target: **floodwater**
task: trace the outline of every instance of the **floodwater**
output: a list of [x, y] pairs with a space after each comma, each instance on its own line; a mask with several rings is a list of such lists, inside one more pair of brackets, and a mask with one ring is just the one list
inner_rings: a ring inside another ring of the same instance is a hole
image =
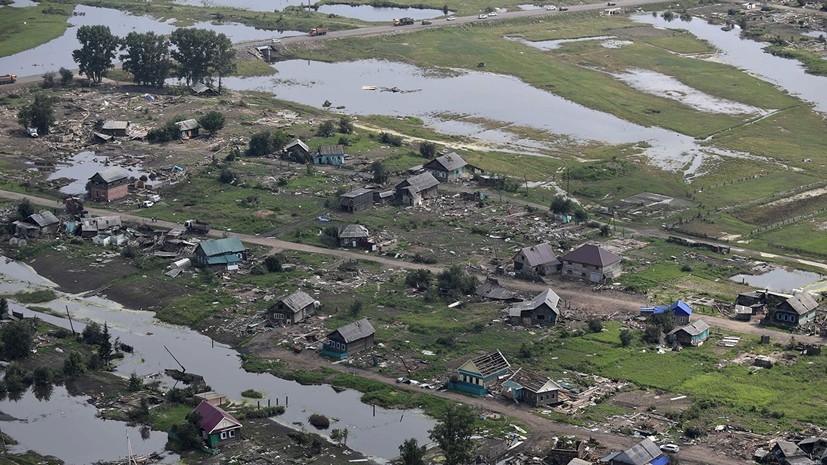
[[[14, 0], [11, 4], [6, 6], [15, 7], [25, 7], [38, 6], [38, 3], [31, 0]], [[5, 5], [4, 6], [0, 6], [0, 9], [4, 7]]]
[[531, 4], [520, 4], [516, 6], [521, 10], [538, 10], [543, 9], [543, 7], [539, 5]]
[[[696, 170], [708, 154], [749, 158], [747, 154], [721, 151], [699, 146], [693, 138], [661, 128], [636, 125], [610, 114], [593, 110], [550, 93], [533, 87], [512, 76], [481, 72], [456, 70], [448, 76], [426, 71], [408, 64], [375, 60], [363, 60], [352, 62], [327, 63], [299, 60], [277, 62], [278, 75], [247, 78], [226, 78], [224, 84], [235, 89], [256, 90], [274, 93], [280, 98], [320, 108], [325, 99], [353, 114], [377, 114], [395, 116], [416, 116], [431, 121], [431, 126], [441, 131], [444, 127], [456, 130], [458, 126], [452, 122], [442, 122], [433, 115], [446, 114], [462, 114], [505, 123], [542, 129], [574, 141], [598, 141], [613, 144], [646, 142], [650, 147], [645, 151], [654, 165], [669, 170], [678, 170], [690, 176], [696, 171], [687, 172], [686, 167]], [[374, 85], [380, 88], [398, 87], [402, 92], [363, 91], [362, 85]], [[501, 142], [502, 134], [493, 133], [493, 140], [487, 139], [484, 132], [473, 135], [489, 142]]]
[[699, 38], [707, 41], [721, 50], [715, 60], [740, 68], [761, 79], [776, 85], [803, 100], [813, 104], [817, 111], [827, 114], [827, 77], [813, 75], [805, 73], [804, 68], [798, 61], [776, 57], [762, 50], [767, 44], [739, 38], [740, 28], [729, 31], [723, 31], [720, 25], [713, 25], [703, 21], [682, 22], [677, 20], [669, 22], [659, 16], [656, 18], [651, 15], [636, 15], [631, 18], [638, 22], [649, 24], [662, 28], [686, 30]]
[[332, 5], [326, 4], [319, 6], [318, 12], [324, 14], [333, 14], [344, 17], [357, 19], [372, 22], [386, 22], [390, 23], [396, 18], [409, 17], [415, 20], [432, 19], [443, 16], [443, 10], [433, 9], [399, 8], [376, 7], [368, 5], [360, 5], [356, 6], [344, 5]]
[[798, 289], [825, 279], [825, 277], [816, 273], [792, 269], [770, 267], [769, 271], [756, 275], [740, 274], [729, 278], [733, 281], [746, 284], [753, 287], [781, 292], [789, 292], [793, 290]]
[[[40, 46], [9, 56], [0, 58], [0, 70], [22, 76], [41, 74], [50, 71], [57, 71], [61, 66], [72, 70], [77, 67], [72, 57], [72, 51], [81, 48], [76, 36], [77, 27], [85, 25], [107, 25], [113, 34], [122, 37], [132, 32], [154, 32], [158, 34], [168, 34], [178, 28], [171, 22], [163, 22], [148, 16], [137, 16], [113, 9], [77, 5], [74, 10], [75, 14], [67, 19], [70, 25], [62, 36]], [[226, 34], [234, 42], [252, 40], [268, 40], [273, 38], [304, 34], [296, 31], [266, 31], [234, 23], [222, 24], [203, 23], [195, 23], [191, 28], [207, 29]]]
[[655, 71], [640, 69], [634, 69], [621, 74], [615, 75], [618, 79], [639, 91], [673, 100], [678, 101], [699, 111], [708, 113], [765, 115], [769, 112], [760, 108], [725, 99], [712, 96], [684, 84], [675, 78]]
[[289, 6], [309, 5], [309, 3], [302, 0], [175, 0], [175, 3], [186, 5], [204, 7], [225, 7], [251, 11], [266, 12], [271, 12], [280, 11]]
[[[24, 453], [28, 450], [34, 450], [41, 454], [57, 456], [68, 465], [82, 465], [95, 462], [121, 459], [127, 456], [130, 444], [134, 455], [143, 455], [163, 451], [167, 438], [166, 432], [149, 431], [146, 439], [142, 439], [140, 427], [128, 426], [125, 422], [110, 420], [104, 421], [97, 417], [97, 410], [84, 396], [72, 397], [63, 386], [55, 386], [45, 391], [36, 388], [28, 391], [18, 400], [0, 400], [0, 411], [23, 421], [0, 421], [2, 431], [17, 440], [20, 444], [7, 447], [11, 452]], [[176, 454], [166, 454], [163, 463], [176, 463], [178, 458]], [[94, 447], [90, 447], [90, 440], [94, 440]]]
[[[68, 308], [74, 321], [75, 330], [82, 331], [84, 321], [106, 322], [113, 337], [134, 347], [134, 352], [118, 363], [117, 372], [125, 376], [133, 372], [141, 376], [160, 373], [169, 368], [178, 369], [178, 365], [166, 351], [167, 346], [189, 373], [201, 374], [214, 390], [238, 401], [243, 390], [252, 389], [263, 392], [275, 405], [277, 399], [282, 406], [289, 400], [287, 412], [276, 419], [292, 427], [295, 421], [309, 430], [315, 430], [307, 421], [311, 414], [320, 413], [340, 421], [332, 423], [331, 428], [345, 428], [349, 429], [348, 446], [367, 455], [388, 459], [398, 456], [398, 447], [405, 438], [416, 438], [422, 445], [429, 442], [427, 432], [436, 424], [419, 410], [393, 410], [376, 408], [374, 417], [372, 407], [360, 401], [361, 394], [352, 390], [337, 392], [328, 385], [305, 386], [267, 374], [248, 373], [241, 369], [239, 355], [235, 350], [220, 344], [213, 344], [209, 338], [187, 328], [164, 324], [155, 319], [152, 313], [128, 309], [102, 298], [84, 298], [64, 294], [58, 300], [37, 306], [48, 307], [61, 314]], [[44, 320], [65, 328], [70, 328], [68, 320], [51, 315], [25, 310], [25, 316], [36, 315]], [[20, 416], [30, 420], [44, 414], [50, 407], [38, 404]], [[0, 275], [5, 275], [7, 268], [20, 277], [24, 268], [0, 261]], [[28, 448], [41, 452], [44, 441], [25, 443]], [[66, 450], [54, 454], [60, 457], [71, 453]], [[3, 431], [14, 435], [7, 425]], [[86, 463], [94, 461], [91, 455]]]
[[517, 37], [504, 37], [508, 40], [515, 41], [520, 43], [537, 49], [546, 51], [560, 48], [563, 44], [568, 43], [590, 41], [615, 39], [615, 36], [592, 36], [590, 37], [582, 37], [578, 38], [562, 39], [539, 41], [531, 41]]
[[[48, 180], [63, 179], [69, 179], [73, 181], [64, 186], [60, 187], [59, 191], [64, 194], [73, 195], [82, 194], [86, 192], [86, 184], [91, 177], [97, 172], [112, 166], [118, 166], [111, 164], [108, 157], [103, 155], [98, 155], [94, 152], [88, 151], [84, 151], [79, 153], [71, 158], [69, 164], [56, 165], [56, 171], [48, 177]], [[133, 167], [123, 167], [130, 175], [136, 178], [140, 178], [144, 173]]]

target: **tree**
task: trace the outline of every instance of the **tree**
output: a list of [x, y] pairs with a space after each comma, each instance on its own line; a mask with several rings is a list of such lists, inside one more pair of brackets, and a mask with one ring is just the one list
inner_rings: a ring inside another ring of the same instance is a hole
[[17, 116], [19, 123], [24, 127], [34, 127], [38, 129], [39, 133], [43, 134], [47, 134], [51, 125], [55, 122], [53, 103], [52, 99], [46, 94], [39, 93], [35, 95], [34, 101], [20, 109]]
[[232, 183], [235, 178], [235, 175], [231, 169], [224, 167], [221, 171], [218, 178], [218, 181], [223, 184], [228, 184]]
[[659, 326], [653, 324], [646, 327], [642, 337], [644, 341], [650, 343], [655, 344], [659, 344], [661, 341], [661, 335], [663, 334]]
[[412, 438], [404, 441], [399, 447], [401, 465], [424, 465], [424, 456], [426, 449], [425, 445], [421, 446], [420, 447], [416, 438]]
[[261, 156], [270, 154], [280, 152], [288, 140], [289, 136], [281, 130], [278, 130], [273, 132], [268, 131], [264, 131], [254, 134], [251, 139], [246, 154], [249, 156]]
[[163, 125], [165, 126], [154, 128], [147, 133], [147, 140], [152, 143], [163, 143], [181, 139], [180, 138], [180, 132], [175, 122], [176, 121], [169, 121]]
[[269, 272], [281, 272], [284, 258], [282, 255], [276, 254], [275, 255], [271, 255], [265, 258], [264, 264], [266, 268]]
[[235, 72], [237, 68], [234, 60], [236, 51], [229, 37], [222, 33], [214, 35], [212, 44], [212, 53], [210, 57], [208, 70], [211, 74], [215, 73], [218, 77], [218, 93], [221, 94], [222, 90], [222, 77], [229, 75]]
[[[739, 21], [739, 26], [742, 31], [746, 31], [748, 25], [746, 16], [741, 16], [740, 20]], [[800, 1], [802, 0], [798, 0]]]
[[72, 52], [73, 59], [78, 65], [80, 73], [85, 75], [95, 83], [100, 83], [108, 70], [113, 67], [112, 61], [115, 57], [119, 41], [118, 37], [112, 34], [109, 26], [97, 25], [92, 26], [86, 25], [79, 28], [77, 32], [77, 38], [81, 45], [81, 48]]
[[588, 213], [582, 208], [577, 208], [574, 212], [574, 218], [577, 224], [583, 223], [587, 221], [588, 219]]
[[101, 361], [104, 365], [108, 364], [112, 357], [113, 345], [111, 341], [111, 336], [108, 330], [108, 326], [106, 322], [105, 322], [98, 345], [98, 355]]
[[587, 325], [590, 332], [594, 333], [598, 333], [602, 331], [603, 329], [603, 325], [601, 320], [597, 318], [591, 318], [587, 321]]
[[561, 214], [565, 215], [571, 212], [574, 206], [574, 204], [572, 200], [564, 196], [556, 195], [552, 200], [550, 207], [551, 212], [557, 214]]
[[430, 286], [433, 277], [430, 270], [419, 269], [410, 271], [406, 275], [405, 282], [407, 286], [420, 290], [427, 290]]
[[209, 74], [209, 58], [211, 53], [209, 45], [214, 32], [201, 29], [193, 29], [177, 28], [170, 36], [170, 42], [174, 47], [169, 54], [177, 63], [175, 77], [185, 80], [187, 86], [203, 81]]
[[55, 73], [53, 72], [47, 72], [42, 76], [43, 80], [41, 84], [41, 87], [45, 89], [54, 88], [55, 86]]
[[609, 225], [605, 224], [604, 224], [600, 226], [600, 235], [604, 237], [607, 237], [611, 235], [611, 230]]
[[163, 36], [157, 35], [153, 32], [141, 33], [131, 32], [120, 42], [120, 50], [125, 52], [120, 55], [123, 70], [132, 73], [134, 82], [140, 85], [163, 87], [165, 81], [169, 75], [170, 68], [169, 51], [169, 41]]
[[135, 392], [140, 391], [143, 387], [143, 382], [141, 378], [137, 376], [136, 372], [132, 372], [129, 379], [128, 390], [131, 392]]
[[33, 372], [33, 382], [35, 386], [46, 386], [51, 385], [53, 377], [52, 369], [47, 366], [38, 366]]
[[352, 134], [354, 130], [354, 126], [352, 120], [347, 116], [342, 116], [339, 121], [339, 128], [338, 132], [344, 134]]
[[86, 370], [86, 366], [84, 362], [83, 357], [79, 352], [73, 350], [69, 354], [65, 360], [64, 359], [63, 373], [68, 376], [75, 376], [81, 374]]
[[632, 341], [633, 337], [631, 331], [627, 329], [622, 329], [619, 336], [622, 347], [626, 347], [630, 345]]
[[474, 432], [474, 424], [475, 416], [473, 411], [470, 407], [460, 404], [454, 404], [446, 409], [438, 424], [429, 432], [429, 437], [439, 445], [445, 457], [445, 465], [460, 465], [469, 462], [472, 457], [472, 451], [473, 443], [470, 438]]
[[25, 198], [18, 204], [16, 209], [18, 218], [22, 219], [30, 216], [36, 212], [34, 206], [29, 199]]
[[0, 318], [5, 318], [7, 317], [9, 312], [9, 308], [7, 299], [4, 297], [0, 299]]
[[381, 160], [376, 160], [371, 164], [371, 168], [372, 176], [373, 181], [379, 184], [384, 184], [389, 179], [389, 174], [387, 169], [384, 164]]
[[11, 360], [23, 359], [30, 355], [35, 330], [27, 321], [14, 321], [9, 323], [4, 326], [0, 335], [3, 345], [3, 352], [4, 356]]
[[448, 15], [449, 13], [449, 9], [446, 3], [443, 7], [443, 11], [444, 15]]
[[432, 159], [436, 157], [438, 148], [437, 144], [429, 141], [425, 141], [419, 144], [419, 152], [421, 156], [428, 159]]
[[208, 131], [212, 135], [216, 132], [224, 128], [226, 120], [225, 116], [221, 113], [217, 111], [210, 111], [198, 119], [198, 122], [204, 130]]
[[334, 135], [335, 131], [335, 127], [333, 121], [327, 120], [322, 122], [319, 126], [317, 130], [316, 135], [320, 137], [330, 137]]
[[59, 72], [61, 79], [61, 85], [65, 87], [71, 85], [73, 82], [74, 77], [74, 73], [70, 70], [64, 67], [59, 68]]
[[674, 315], [672, 312], [661, 312], [663, 313], [654, 314], [651, 318], [651, 323], [659, 327], [664, 333], [668, 333], [674, 329], [676, 325]]
[[479, 283], [476, 277], [468, 274], [458, 265], [454, 265], [440, 273], [437, 280], [440, 291], [449, 297], [455, 298], [473, 293]]

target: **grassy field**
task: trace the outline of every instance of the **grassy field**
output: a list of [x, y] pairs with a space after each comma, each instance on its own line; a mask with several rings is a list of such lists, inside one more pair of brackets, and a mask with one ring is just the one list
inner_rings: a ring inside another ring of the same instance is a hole
[[[0, 9], [0, 57], [4, 57], [30, 49], [61, 36], [68, 27], [67, 19], [73, 10], [73, 5], [41, 3], [37, 6], [20, 8], [4, 7]], [[45, 14], [43, 10], [49, 10], [50, 14]], [[0, 74], [6, 71], [0, 70]]]

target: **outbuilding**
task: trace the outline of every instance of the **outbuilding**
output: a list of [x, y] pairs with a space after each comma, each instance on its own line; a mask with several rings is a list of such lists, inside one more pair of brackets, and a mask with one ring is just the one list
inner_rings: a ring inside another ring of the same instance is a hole
[[341, 210], [346, 212], [353, 213], [369, 208], [373, 205], [374, 199], [374, 192], [372, 189], [362, 188], [357, 188], [341, 195], [339, 203]]

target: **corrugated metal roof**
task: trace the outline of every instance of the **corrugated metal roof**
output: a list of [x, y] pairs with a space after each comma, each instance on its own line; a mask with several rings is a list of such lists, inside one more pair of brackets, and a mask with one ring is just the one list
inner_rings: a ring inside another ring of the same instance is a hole
[[553, 311], [559, 315], [558, 305], [560, 298], [553, 290], [549, 288], [536, 296], [530, 301], [518, 302], [509, 309], [509, 315], [517, 317], [524, 311], [534, 310], [544, 304], [548, 305]]
[[345, 154], [345, 150], [343, 145], [321, 145], [318, 152], [321, 155], [341, 155]]
[[340, 197], [343, 198], [354, 198], [368, 193], [372, 193], [373, 191], [372, 189], [362, 188], [358, 188], [353, 190], [352, 190], [341, 195]]
[[127, 129], [129, 125], [129, 121], [121, 120], [106, 120], [101, 127], [102, 130], [123, 130]]
[[292, 148], [297, 146], [301, 148], [305, 152], [309, 153], [310, 151], [309, 147], [302, 141], [299, 139], [293, 139], [291, 142], [284, 146], [283, 150], [288, 151]]
[[794, 295], [785, 301], [791, 309], [800, 315], [803, 315], [818, 307], [818, 303], [814, 299], [808, 292], [799, 292]]
[[559, 262], [550, 244], [546, 243], [543, 243], [533, 246], [522, 248], [518, 254], [523, 254], [526, 258], [526, 262], [530, 267], [534, 267], [549, 264], [559, 263]]
[[100, 231], [115, 227], [121, 226], [121, 220], [120, 216], [101, 216], [103, 217], [85, 218], [81, 218], [81, 228], [85, 231], [95, 230]]
[[130, 174], [124, 168], [116, 166], [112, 166], [98, 172], [92, 177], [99, 176], [104, 182], [109, 183], [123, 179], [128, 178]]
[[459, 155], [454, 152], [438, 157], [425, 164], [423, 168], [430, 169], [434, 169], [444, 171], [453, 171], [464, 167], [468, 164]]
[[683, 331], [692, 336], [697, 336], [708, 330], [710, 327], [705, 321], [701, 320], [696, 320], [696, 321], [684, 326], [679, 327], [672, 330], [669, 334], [674, 334], [678, 332]]
[[510, 364], [505, 358], [499, 350], [480, 356], [472, 360], [472, 362], [477, 368], [481, 376], [486, 377], [507, 368], [510, 368]]
[[429, 171], [421, 174], [407, 178], [395, 187], [398, 189], [407, 187], [412, 193], [417, 193], [439, 185], [439, 182]]
[[315, 301], [315, 299], [306, 293], [302, 291], [297, 291], [280, 300], [286, 306], [295, 312], [299, 311], [309, 305], [312, 305]]
[[499, 285], [499, 283], [496, 279], [488, 278], [477, 287], [475, 291], [475, 294], [482, 297], [497, 300], [510, 300], [515, 298], [516, 294], [513, 292]]
[[369, 231], [365, 226], [356, 224], [350, 224], [346, 226], [341, 228], [340, 228], [338, 232], [338, 236], [340, 239], [357, 238], [365, 238], [369, 236]]
[[219, 407], [213, 405], [203, 400], [195, 409], [201, 416], [199, 427], [208, 433], [213, 433], [218, 425], [225, 419], [234, 424], [240, 427], [241, 423], [230, 414]]
[[524, 388], [534, 393], [547, 392], [560, 389], [560, 386], [555, 383], [546, 375], [530, 370], [521, 367], [509, 380], [515, 382]]
[[647, 465], [657, 458], [663, 455], [657, 445], [650, 439], [646, 438], [639, 443], [635, 445], [614, 457], [613, 460], [617, 462], [621, 462], [630, 465]]
[[42, 228], [51, 225], [59, 223], [60, 221], [52, 212], [44, 210], [39, 213], [33, 214], [28, 217], [27, 220], [34, 223], [38, 226]]
[[217, 256], [229, 253], [239, 253], [244, 251], [245, 249], [239, 238], [235, 237], [229, 237], [221, 239], [203, 241], [198, 245], [207, 257]]
[[670, 309], [676, 316], [680, 315], [681, 316], [691, 316], [692, 312], [692, 308], [687, 304], [681, 300], [679, 300], [671, 304]]
[[596, 245], [590, 244], [586, 244], [560, 258], [561, 261], [565, 261], [599, 267], [604, 267], [620, 261], [621, 257]]
[[200, 128], [200, 124], [194, 119], [189, 119], [181, 121], [175, 123], [179, 130], [183, 131], [192, 130]]
[[338, 332], [346, 344], [372, 335], [376, 332], [373, 327], [367, 319], [362, 319], [339, 328], [328, 336], [329, 337]]

